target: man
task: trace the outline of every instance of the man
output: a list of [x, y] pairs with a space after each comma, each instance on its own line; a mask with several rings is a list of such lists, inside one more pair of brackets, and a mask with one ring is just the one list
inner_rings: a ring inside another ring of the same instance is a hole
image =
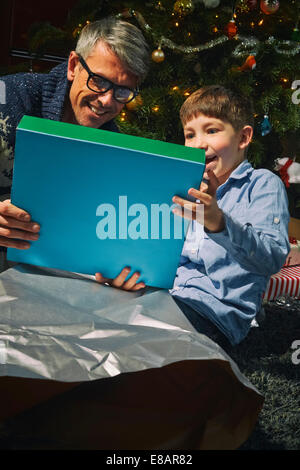
[[118, 128], [113, 120], [121, 111], [126, 103], [132, 100], [138, 93], [138, 86], [146, 76], [149, 59], [148, 47], [140, 30], [131, 24], [111, 17], [86, 25], [83, 29], [76, 47], [76, 51], [71, 51], [68, 62], [58, 65], [47, 74], [20, 74], [1, 77], [6, 89], [6, 104], [0, 104], [0, 197], [3, 202], [0, 202], [0, 246], [28, 249], [31, 241], [38, 239], [39, 225], [30, 219], [30, 214], [10, 203], [9, 196], [11, 186], [16, 128], [24, 115], [34, 116], [118, 132]]

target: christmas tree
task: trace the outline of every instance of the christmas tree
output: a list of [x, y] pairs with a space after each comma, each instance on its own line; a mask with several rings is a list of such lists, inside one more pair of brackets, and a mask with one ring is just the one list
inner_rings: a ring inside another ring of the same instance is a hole
[[[31, 51], [41, 53], [55, 42], [62, 45], [62, 53], [67, 54], [86, 23], [110, 15], [115, 15], [133, 23], [142, 30], [152, 53], [150, 72], [141, 89], [141, 94], [124, 108], [117, 121], [122, 132], [170, 142], [183, 143], [183, 136], [179, 119], [180, 106], [188, 95], [203, 85], [218, 84], [233, 88], [248, 96], [252, 96], [255, 112], [255, 134], [248, 153], [248, 158], [256, 168], [261, 166], [274, 170], [274, 159], [281, 157], [289, 157], [300, 161], [300, 36], [299, 30], [300, 0], [155, 0], [142, 2], [137, 0], [128, 1], [80, 0], [72, 10], [64, 31], [55, 28], [48, 24], [31, 29], [30, 42]], [[293, 187], [293, 199], [299, 189]]]

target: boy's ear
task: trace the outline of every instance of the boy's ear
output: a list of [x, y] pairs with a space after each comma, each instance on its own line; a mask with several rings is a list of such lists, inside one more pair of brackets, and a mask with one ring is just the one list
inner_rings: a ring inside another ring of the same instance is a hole
[[245, 149], [250, 143], [252, 139], [253, 134], [253, 130], [252, 126], [248, 125], [244, 126], [241, 132], [240, 136], [239, 149]]

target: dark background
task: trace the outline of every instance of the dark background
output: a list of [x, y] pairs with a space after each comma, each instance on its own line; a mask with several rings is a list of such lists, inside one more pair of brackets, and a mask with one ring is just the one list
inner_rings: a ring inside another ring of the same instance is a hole
[[0, 0], [0, 16], [1, 20], [0, 37], [1, 42], [0, 55], [0, 67], [6, 67], [14, 65], [24, 61], [25, 59], [11, 55], [13, 50], [27, 50], [28, 46], [27, 37], [29, 26], [36, 22], [43, 21], [48, 21], [56, 27], [64, 27], [70, 10], [77, 2], [77, 0], [55, 0], [45, 3], [40, 0]]

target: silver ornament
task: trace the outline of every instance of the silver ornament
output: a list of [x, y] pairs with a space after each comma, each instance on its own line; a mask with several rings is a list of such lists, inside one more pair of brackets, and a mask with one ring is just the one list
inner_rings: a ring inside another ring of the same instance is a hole
[[220, 2], [220, 0], [203, 0], [203, 3], [206, 8], [215, 8], [219, 6]]

